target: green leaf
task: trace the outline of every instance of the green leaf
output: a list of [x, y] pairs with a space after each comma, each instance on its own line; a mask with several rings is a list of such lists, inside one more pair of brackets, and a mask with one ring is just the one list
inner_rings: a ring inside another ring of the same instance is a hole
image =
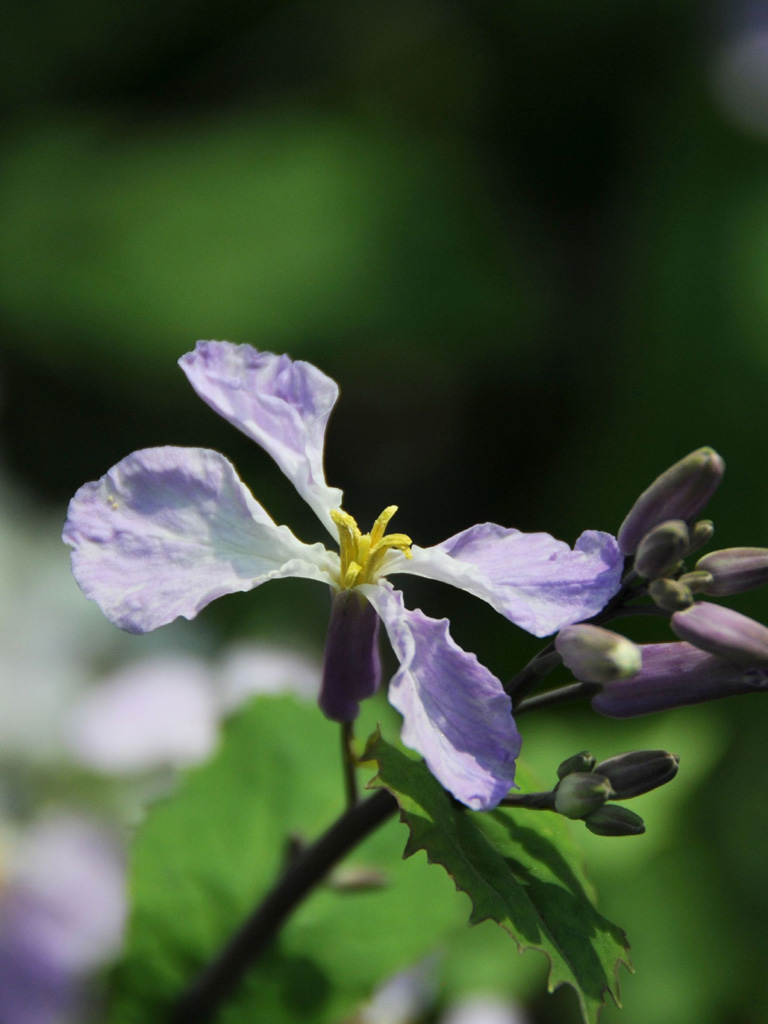
[[[311, 842], [344, 810], [338, 727], [324, 719], [315, 706], [275, 697], [258, 699], [228, 723], [219, 753], [209, 763], [188, 773], [175, 794], [152, 808], [134, 840], [131, 874], [132, 915], [125, 954], [112, 979], [108, 1024], [151, 1024], [165, 1022], [174, 999], [212, 959], [273, 884], [284, 862], [287, 837], [297, 833]], [[424, 860], [404, 862], [401, 855], [407, 832], [393, 818], [358, 847], [342, 865], [373, 869], [387, 876], [384, 888], [345, 892], [328, 885], [319, 887], [291, 917], [273, 947], [256, 963], [217, 1020], [224, 1024], [261, 1020], [276, 1024], [338, 1024], [386, 977], [426, 955], [445, 934], [461, 926], [465, 914], [448, 879], [433, 871]]]
[[411, 828], [405, 856], [424, 849], [430, 862], [443, 865], [458, 889], [468, 893], [473, 905], [470, 924], [493, 919], [511, 934], [521, 951], [532, 947], [546, 954], [550, 960], [549, 991], [564, 983], [574, 987], [586, 1023], [596, 1022], [607, 991], [620, 1006], [617, 974], [621, 962], [631, 969], [625, 933], [596, 912], [569, 835], [566, 821], [551, 812], [499, 809], [492, 812], [472, 812], [455, 802], [436, 781], [421, 760], [377, 738], [365, 754], [378, 763], [379, 771], [374, 784], [388, 789], [399, 802], [402, 820]]

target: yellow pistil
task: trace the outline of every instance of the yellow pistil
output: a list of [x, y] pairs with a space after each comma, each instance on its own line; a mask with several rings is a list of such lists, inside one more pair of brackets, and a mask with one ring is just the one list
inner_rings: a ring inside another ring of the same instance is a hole
[[354, 518], [342, 510], [332, 510], [330, 514], [339, 531], [341, 567], [339, 581], [341, 588], [345, 590], [351, 589], [359, 584], [376, 582], [387, 552], [394, 549], [400, 551], [408, 558], [412, 557], [410, 549], [412, 542], [407, 535], [394, 533], [386, 536], [387, 525], [397, 510], [397, 506], [393, 505], [386, 508], [376, 520], [370, 533], [362, 534]]

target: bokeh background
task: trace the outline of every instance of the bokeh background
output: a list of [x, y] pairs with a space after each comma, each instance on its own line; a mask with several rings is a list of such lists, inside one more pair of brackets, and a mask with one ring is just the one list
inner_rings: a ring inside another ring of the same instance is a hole
[[[700, 444], [712, 444], [728, 461], [726, 481], [711, 505], [719, 546], [768, 544], [766, 393], [768, 382], [768, 3], [743, 0], [698, 4], [658, 0], [519, 0], [241, 3], [33, 0], [5, 11], [0, 180], [0, 447], [3, 485], [3, 761], [14, 814], [36, 793], [30, 751], [55, 749], [55, 725], [72, 693], [124, 662], [156, 651], [215, 653], [242, 639], [281, 642], [309, 655], [321, 648], [328, 610], [322, 589], [295, 580], [216, 603], [197, 619], [144, 638], [120, 637], [77, 592], [58, 536], [70, 495], [135, 448], [164, 444], [197, 445], [225, 451], [271, 514], [310, 542], [321, 529], [266, 456], [199, 402], [174, 362], [200, 338], [225, 338], [311, 360], [341, 383], [342, 397], [330, 425], [326, 463], [329, 481], [346, 489], [346, 508], [366, 525], [389, 503], [400, 504], [396, 526], [425, 546], [483, 519], [554, 534], [572, 543], [584, 528], [616, 529], [636, 494], [669, 464]], [[600, 758], [644, 743], [682, 754], [681, 775], [670, 788], [636, 802], [650, 829], [642, 839], [600, 840], [584, 833], [585, 854], [605, 914], [630, 932], [638, 975], [623, 975], [624, 1010], [606, 1009], [605, 1023], [768, 1021], [764, 966], [768, 943], [766, 748], [768, 698], [744, 697], [633, 723], [609, 722], [579, 707], [525, 722], [525, 755], [548, 778], [560, 759], [588, 746]], [[412, 580], [408, 602], [452, 619], [454, 636], [504, 678], [537, 648], [501, 619], [464, 595]], [[487, 985], [525, 1002], [532, 1022], [575, 1020], [571, 995], [541, 996], [541, 972], [523, 969], [506, 939], [488, 947], [488, 960], [509, 956], [509, 970], [488, 970]], [[768, 622], [768, 596], [760, 592], [730, 602]], [[668, 638], [662, 624], [631, 633], [644, 641]]]

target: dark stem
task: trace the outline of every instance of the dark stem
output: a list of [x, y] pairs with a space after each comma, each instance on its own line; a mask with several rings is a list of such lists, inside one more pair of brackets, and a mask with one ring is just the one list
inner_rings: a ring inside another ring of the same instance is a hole
[[526, 698], [515, 707], [514, 713], [516, 717], [527, 711], [556, 706], [594, 695], [599, 692], [601, 688], [599, 684], [576, 682], [575, 683]]
[[391, 793], [382, 789], [366, 800], [349, 809], [313, 844], [306, 848], [289, 864], [272, 889], [219, 955], [182, 994], [169, 1017], [169, 1024], [208, 1024], [264, 949], [272, 940], [292, 910], [338, 861], [372, 831], [393, 815], [398, 806]]
[[525, 808], [535, 810], [554, 810], [555, 795], [554, 791], [523, 794], [512, 794], [501, 800], [500, 806]]
[[346, 802], [348, 808], [352, 808], [357, 804], [359, 799], [356, 772], [357, 760], [353, 746], [354, 741], [353, 726], [352, 722], [343, 722], [341, 726], [341, 737], [342, 757]]

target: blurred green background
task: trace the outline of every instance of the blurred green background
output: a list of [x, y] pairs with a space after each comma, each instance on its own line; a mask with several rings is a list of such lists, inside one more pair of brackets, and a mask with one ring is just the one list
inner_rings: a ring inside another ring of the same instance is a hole
[[[39, 511], [41, 539], [58, 531], [70, 494], [135, 448], [166, 444], [197, 445], [225, 451], [271, 514], [307, 540], [320, 539], [320, 528], [265, 455], [198, 401], [174, 363], [199, 338], [225, 338], [311, 360], [341, 383], [342, 398], [331, 422], [326, 463], [329, 481], [346, 489], [345, 507], [365, 525], [392, 501], [400, 505], [396, 526], [425, 546], [484, 519], [573, 540], [584, 528], [616, 529], [636, 494], [670, 463], [702, 443], [714, 446], [728, 461], [726, 482], [711, 504], [719, 546], [768, 544], [765, 407], [768, 345], [768, 4], [731, 1], [720, 6], [657, 0], [520, 0], [240, 3], [33, 0], [6, 10], [5, 58], [0, 67], [3, 153], [0, 169], [0, 456], [24, 517]], [[600, 758], [642, 744], [665, 745], [683, 755], [680, 779], [645, 802], [648, 836], [611, 842], [583, 834], [586, 854], [606, 914], [630, 932], [638, 974], [623, 977], [624, 1011], [606, 1010], [603, 1021], [716, 1024], [768, 1020], [763, 964], [768, 950], [768, 809], [765, 760], [768, 698], [745, 697], [634, 723], [609, 723], [580, 708], [524, 722], [525, 752], [542, 773], [585, 746]], [[215, 604], [168, 642], [218, 645], [237, 637], [277, 638], [311, 648], [322, 645], [328, 603], [318, 587], [288, 582]], [[537, 646], [465, 594], [412, 580], [406, 598], [431, 614], [452, 616], [454, 636], [504, 678]], [[531, 998], [532, 1021], [571, 1021], [575, 1002], [567, 995]], [[768, 594], [733, 600], [734, 606], [768, 622]], [[655, 623], [636, 638], [666, 640], [664, 627]], [[57, 572], [69, 572], [63, 546]]]

